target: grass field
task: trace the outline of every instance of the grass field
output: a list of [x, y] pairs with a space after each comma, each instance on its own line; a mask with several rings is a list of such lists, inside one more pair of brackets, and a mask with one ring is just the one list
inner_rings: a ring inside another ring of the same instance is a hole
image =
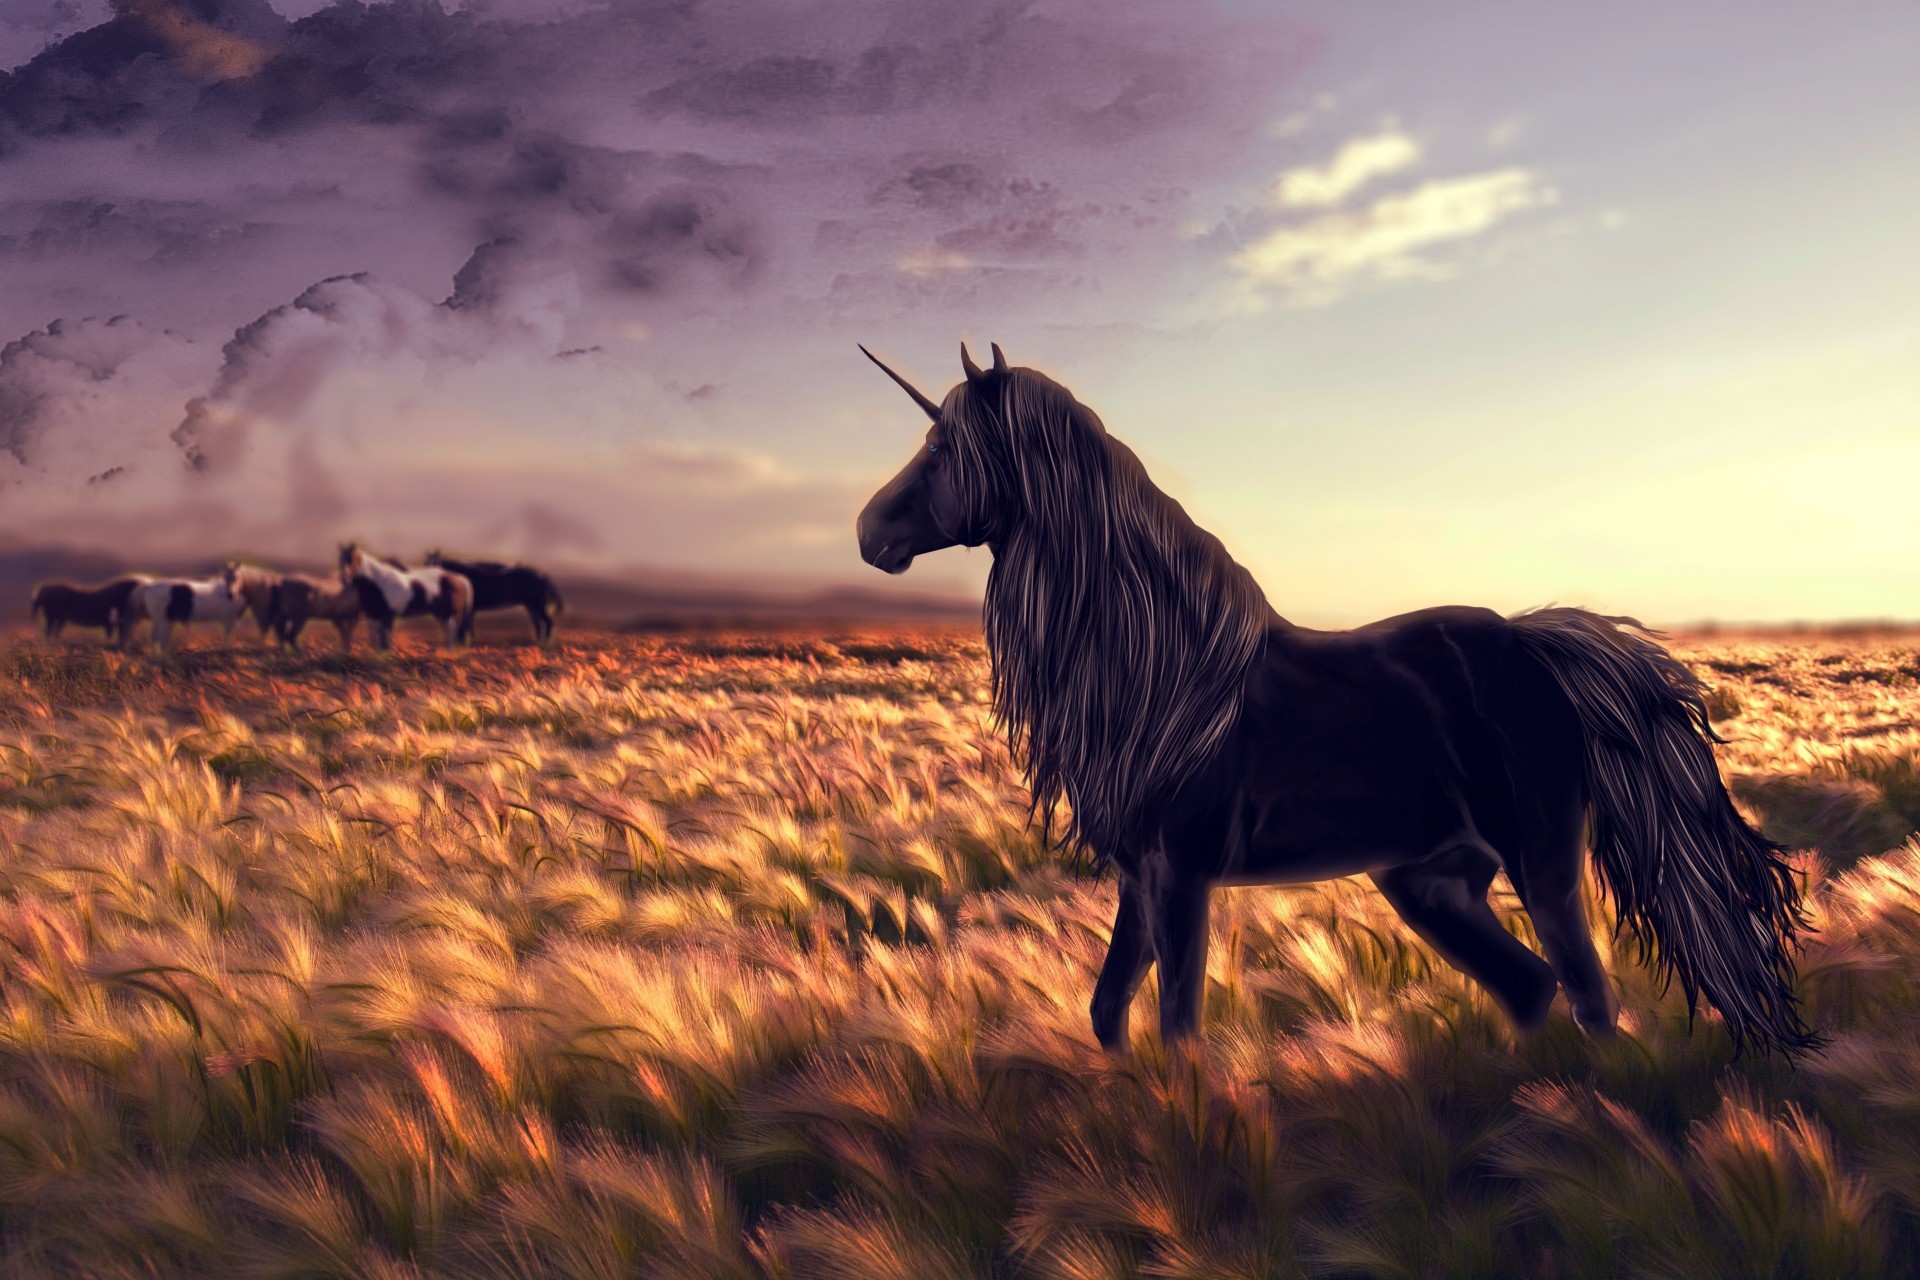
[[1832, 1047], [1800, 1067], [1732, 1059], [1721, 1024], [1659, 991], [1627, 949], [1603, 946], [1625, 1006], [1621, 1040], [1593, 1047], [1558, 1006], [1545, 1030], [1518, 1041], [1485, 996], [1422, 948], [1363, 881], [1217, 894], [1204, 1050], [1168, 1065], [1144, 991], [1127, 1061], [1096, 1049], [1084, 1014], [1111, 913], [1112, 885], [1066, 868], [1026, 825], [1024, 795], [988, 719], [978, 639], [928, 634], [657, 638], [572, 635], [550, 651], [501, 645], [441, 656], [413, 636], [390, 658], [195, 646], [166, 661], [10, 637], [0, 657], [0, 1276], [199, 1277], [978, 1277], [1873, 1276], [1920, 1272], [1920, 825], [1920, 643], [1913, 638], [1696, 639], [1678, 648], [1709, 682], [1735, 794], [1799, 854], [1818, 930], [1803, 958], [1803, 997]]

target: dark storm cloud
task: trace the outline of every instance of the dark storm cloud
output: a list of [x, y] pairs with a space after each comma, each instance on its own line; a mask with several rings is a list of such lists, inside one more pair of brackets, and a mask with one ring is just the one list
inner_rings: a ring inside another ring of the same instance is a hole
[[[839, 528], [841, 491], [770, 471], [755, 438], [695, 447], [681, 436], [757, 413], [739, 365], [777, 332], [802, 335], [934, 309], [1046, 307], [1050, 321], [1072, 323], [1075, 302], [1105, 314], [1145, 264], [1166, 260], [1184, 189], [1205, 180], [1264, 120], [1264, 103], [1293, 56], [1192, 5], [836, 0], [800, 7], [745, 2], [340, 1], [288, 22], [264, 0], [117, 0], [109, 20], [57, 42], [0, 81], [0, 273], [0, 314], [15, 333], [59, 315], [134, 311], [148, 338], [192, 315], [193, 356], [152, 362], [173, 385], [191, 367], [199, 380], [164, 415], [99, 419], [97, 438], [67, 429], [98, 407], [80, 366], [58, 376], [0, 376], [0, 461], [62, 426], [76, 483], [126, 464], [113, 489], [146, 491], [159, 464], [264, 525], [318, 526], [364, 505], [355, 448], [387, 449], [390, 493], [461, 423], [488, 422], [492, 465], [511, 467], [512, 419], [565, 409], [537, 438], [562, 453], [576, 422], [611, 439], [636, 418], [663, 436], [638, 465], [665, 483], [775, 487], [787, 524]], [[541, 515], [573, 510], [551, 494], [527, 494], [513, 506], [515, 537], [585, 547], [599, 532], [566, 529]], [[108, 448], [116, 430], [144, 441], [143, 452]]]
[[[1160, 220], [1143, 206], [1155, 191], [1177, 191], [1197, 161], [1258, 124], [1259, 110], [1235, 95], [1283, 74], [1218, 20], [1174, 5], [961, 5], [843, 0], [802, 10], [729, 3], [480, 6], [447, 10], [434, 0], [342, 1], [289, 24], [263, 0], [117, 0], [112, 20], [62, 41], [0, 82], [0, 149], [126, 134], [154, 140], [169, 154], [215, 156], [256, 189], [268, 173], [338, 191], [396, 164], [423, 195], [411, 218], [421, 227], [451, 219], [466, 243], [486, 245], [454, 292], [471, 300], [509, 276], [578, 268], [589, 287], [656, 299], [671, 290], [690, 261], [702, 289], [751, 282], [768, 259], [833, 245], [889, 263], [917, 249], [1024, 264], [1073, 258]], [[163, 215], [99, 193], [93, 203], [126, 223], [127, 256], [165, 264], [191, 253], [194, 239]], [[224, 190], [212, 240], [294, 218], [284, 206], [252, 219]], [[351, 148], [373, 168], [355, 170], [341, 153]], [[315, 172], [286, 173], [296, 154]], [[856, 278], [835, 266], [815, 279]], [[380, 271], [376, 259], [341, 266]]]
[[609, 281], [622, 288], [645, 293], [655, 292], [672, 279], [680, 265], [692, 257], [713, 266], [723, 274], [738, 279], [750, 274], [757, 256], [758, 230], [754, 219], [737, 207], [727, 191], [719, 188], [687, 185], [658, 192], [637, 208], [612, 217], [601, 239], [607, 250], [606, 264]]
[[189, 263], [233, 251], [246, 240], [270, 233], [271, 225], [200, 200], [78, 199], [0, 203], [0, 259], [57, 257], [67, 255], [118, 254], [161, 265]]
[[204, 86], [255, 76], [270, 59], [286, 25], [264, 0], [114, 0], [111, 20], [60, 40], [13, 72], [0, 75], [0, 154], [21, 138], [69, 138], [95, 134], [119, 134], [196, 109]]

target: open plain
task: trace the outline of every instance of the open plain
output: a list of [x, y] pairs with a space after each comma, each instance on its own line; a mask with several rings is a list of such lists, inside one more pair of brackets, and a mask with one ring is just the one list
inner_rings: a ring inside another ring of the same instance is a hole
[[[1799, 1064], [1733, 1057], [1720, 1022], [1655, 984], [1625, 942], [1602, 946], [1625, 1010], [1618, 1042], [1591, 1045], [1559, 1006], [1542, 1032], [1518, 1040], [1484, 994], [1423, 948], [1364, 880], [1216, 894], [1203, 1052], [1169, 1066], [1154, 1033], [1149, 979], [1124, 1061], [1094, 1046], [1085, 1011], [1112, 913], [1111, 883], [1047, 850], [989, 715], [985, 655], [975, 631], [667, 635], [565, 634], [551, 650], [498, 643], [445, 655], [409, 635], [394, 655], [287, 653], [198, 637], [167, 660], [8, 635], [0, 658], [0, 1275], [130, 1277], [840, 1277], [897, 1280], [973, 1277], [1886, 1276], [1920, 1267], [1920, 638], [1909, 635], [1689, 636], [1675, 648], [1705, 678], [1734, 794], [1796, 857], [1815, 926], [1801, 960], [1801, 996], [1829, 1047]], [[1500, 881], [1497, 907], [1522, 939], [1530, 928]]]

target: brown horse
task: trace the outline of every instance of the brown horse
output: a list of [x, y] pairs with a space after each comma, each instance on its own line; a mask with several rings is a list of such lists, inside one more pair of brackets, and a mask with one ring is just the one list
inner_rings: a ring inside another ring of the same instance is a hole
[[271, 638], [277, 641], [281, 638], [274, 629], [273, 610], [274, 594], [283, 580], [283, 575], [257, 566], [231, 561], [226, 566], [224, 576], [230, 591], [242, 600], [242, 613], [251, 612], [264, 640]]
[[342, 650], [350, 650], [362, 613], [361, 596], [357, 587], [339, 580], [302, 574], [283, 575], [275, 589], [270, 615], [280, 640], [290, 647], [298, 647], [301, 632], [310, 620], [317, 619], [332, 623], [339, 635]]
[[143, 615], [133, 600], [136, 590], [149, 580], [138, 576], [126, 576], [100, 587], [83, 587], [68, 583], [47, 583], [38, 588], [32, 598], [31, 613], [42, 618], [46, 636], [58, 638], [67, 624], [103, 628], [107, 638], [125, 644], [133, 622]]

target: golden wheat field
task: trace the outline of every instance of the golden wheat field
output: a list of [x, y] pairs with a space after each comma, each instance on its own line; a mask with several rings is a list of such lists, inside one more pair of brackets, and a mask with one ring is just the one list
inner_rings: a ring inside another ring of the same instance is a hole
[[987, 711], [985, 656], [976, 635], [876, 634], [661, 637], [572, 634], [550, 650], [507, 646], [431, 654], [417, 636], [388, 658], [196, 644], [167, 660], [11, 636], [0, 660], [0, 1275], [131, 1277], [845, 1277], [862, 1280], [998, 1277], [1881, 1276], [1920, 1268], [1920, 762], [1920, 642], [1913, 638], [1691, 639], [1678, 649], [1708, 681], [1735, 794], [1799, 855], [1818, 932], [1803, 955], [1802, 994], [1831, 1047], [1798, 1067], [1732, 1057], [1719, 1023], [1658, 989], [1624, 944], [1607, 952], [1625, 1010], [1620, 1040], [1592, 1046], [1563, 1013], [1520, 1041], [1483, 994], [1423, 949], [1364, 881], [1217, 893], [1204, 1048], [1168, 1064], [1144, 989], [1129, 1060], [1096, 1049], [1084, 1013], [1110, 921], [1112, 886], [1047, 852]]

